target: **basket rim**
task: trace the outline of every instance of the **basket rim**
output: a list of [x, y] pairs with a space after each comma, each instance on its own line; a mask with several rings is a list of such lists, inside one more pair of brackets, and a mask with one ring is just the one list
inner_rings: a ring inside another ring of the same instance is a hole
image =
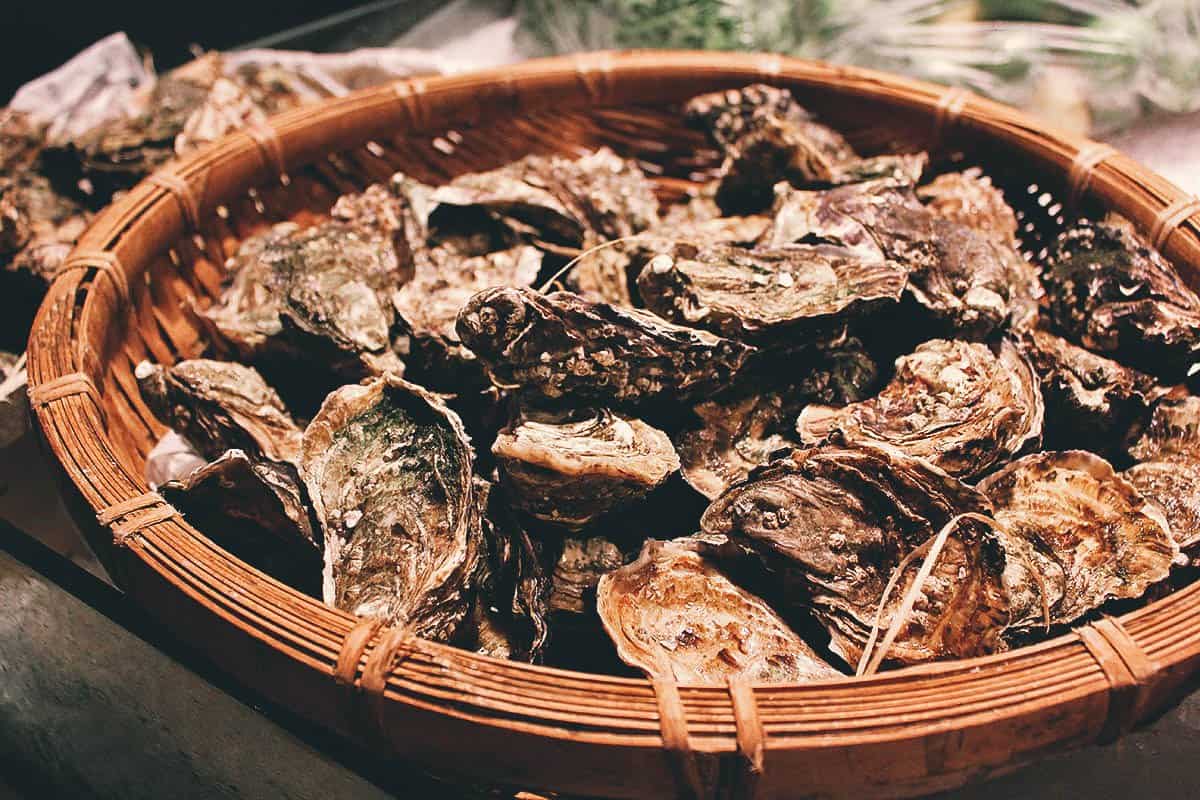
[[[406, 79], [276, 115], [269, 124], [282, 152], [275, 169], [255, 137], [240, 130], [165, 169], [198, 191], [203, 209], [211, 212], [229, 187], [259, 186], [277, 177], [283, 163], [298, 165], [363, 142], [385, 130], [435, 131], [450, 120], [477, 120], [496, 112], [517, 114], [567, 103], [580, 108], [620, 107], [635, 97], [649, 103], [696, 94], [696, 86], [725, 87], [758, 81], [814, 87], [925, 114], [943, 125], [947, 108], [954, 107], [953, 124], [1040, 154], [1045, 167], [1065, 172], [1098, 143], [1042, 126], [1013, 109], [965, 92], [872, 71], [771, 55], [677, 51], [600, 52], [537, 60], [509, 67], [442, 77]], [[900, 741], [1028, 713], [1031, 708], [1059, 707], [1111, 696], [1113, 680], [1076, 630], [1046, 641], [993, 656], [915, 666], [866, 677], [756, 686], [757, 709], [773, 750], [835, 747], [871, 741]], [[604, 676], [498, 659], [423, 640], [388, 675], [384, 694], [390, 703], [545, 738], [637, 749], [665, 746], [653, 686], [646, 678]], [[209, 614], [328, 680], [355, 617], [285, 587], [226, 553], [177, 516], [143, 525], [119, 547], [121, 559], [153, 574]], [[58, 275], [38, 312], [28, 343], [30, 391], [69, 374], [100, 375], [99, 356], [85, 333], [121, 313], [114, 286], [76, 270]], [[147, 492], [144, 478], [125, 471], [98, 407], [77, 393], [32, 408], [44, 441], [93, 512]], [[187, 211], [166, 186], [145, 180], [99, 214], [72, 254], [113, 251], [131, 280], [186, 231]], [[1194, 584], [1116, 618], [1160, 674], [1182, 666], [1200, 647], [1200, 587]], [[1163, 212], [1189, 199], [1181, 189], [1117, 152], [1089, 167], [1086, 190], [1127, 215], [1144, 231], [1155, 225]], [[738, 750], [736, 717], [726, 686], [680, 686], [691, 748], [702, 753], [734, 753]], [[1187, 278], [1200, 273], [1200, 240], [1193, 215], [1177, 222], [1162, 240]], [[1104, 726], [1092, 725], [1085, 737], [1095, 738]]]

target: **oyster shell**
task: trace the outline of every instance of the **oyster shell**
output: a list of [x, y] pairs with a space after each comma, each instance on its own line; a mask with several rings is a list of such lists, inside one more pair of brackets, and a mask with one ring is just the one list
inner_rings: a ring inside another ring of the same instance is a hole
[[958, 223], [985, 235], [1000, 245], [1011, 246], [1017, 237], [1018, 223], [1015, 213], [1005, 200], [1003, 194], [977, 166], [963, 171], [944, 173], [916, 189], [917, 196], [935, 215]]
[[850, 183], [893, 174], [909, 174], [914, 182], [924, 167], [925, 157], [900, 155], [861, 159], [842, 136], [832, 129], [818, 123], [792, 98], [788, 90], [755, 83], [742, 89], [708, 93], [694, 98], [687, 104], [686, 113], [691, 124], [705, 129], [724, 153], [715, 200], [725, 214], [752, 213], [768, 207], [771, 202], [771, 186], [785, 179], [796, 185]]
[[[1026, 541], [1009, 535], [993, 518], [975, 514], [965, 514], [948, 521], [943, 546], [935, 553], [931, 552], [937, 536], [908, 553], [894, 571], [892, 591], [885, 592], [871, 627], [864, 627], [857, 616], [843, 614], [830, 617], [839, 630], [834, 637], [843, 653], [863, 670], [883, 660], [904, 664], [986, 655], [1007, 650], [1006, 633], [1043, 621], [1044, 601], [1038, 560]], [[874, 630], [881, 634], [895, 627], [895, 639], [867, 652]], [[923, 581], [914, 588], [924, 564], [931, 570]], [[911, 592], [914, 601], [908, 608], [904, 602]]]
[[498, 435], [491, 449], [500, 466], [503, 481], [515, 506], [539, 519], [574, 528], [585, 526], [601, 515], [632, 504], [658, 486], [679, 469], [679, 460], [666, 434], [640, 420], [602, 409], [553, 415], [524, 413]]
[[654, 677], [668, 677], [687, 684], [721, 684], [738, 675], [756, 683], [798, 682], [837, 677], [840, 673], [824, 661], [762, 600], [734, 584], [685, 541], [648, 541], [636, 561], [607, 574], [599, 581], [597, 607], [601, 619], [622, 660]]
[[[710, 536], [723, 535], [760, 553], [773, 570], [799, 569], [805, 584], [794, 591], [808, 593], [813, 612], [831, 633], [833, 650], [853, 664], [857, 660], [869, 636], [890, 578], [911, 554], [927, 543], [942, 527], [963, 513], [990, 515], [991, 505], [983, 495], [924, 461], [887, 446], [861, 445], [851, 448], [831, 446], [795, 451], [757, 470], [716, 499], [702, 516], [701, 529]], [[939, 578], [924, 588], [931, 602], [920, 608], [888, 654], [901, 662], [995, 650], [1005, 628], [1041, 610], [1040, 598], [1020, 577], [1024, 556], [1009, 553], [992, 525], [980, 530], [968, 524], [935, 570]], [[960, 566], [975, 572], [959, 586], [953, 585]], [[1026, 587], [1018, 593], [1004, 588], [1006, 582]]]
[[1166, 391], [1152, 377], [1081, 348], [1049, 332], [1034, 329], [1017, 341], [1018, 345], [1030, 360], [1040, 379], [1041, 391], [1046, 405], [1045, 430], [1046, 447], [1057, 449], [1085, 446], [1097, 451], [1109, 440], [1117, 448], [1125, 432], [1148, 416], [1151, 404]]
[[618, 545], [603, 536], [582, 537], [565, 536], [552, 572], [552, 586], [549, 598], [550, 611], [581, 615], [590, 611], [594, 604], [594, 591], [602, 576], [628, 563], [632, 559]]
[[183, 478], [166, 482], [158, 489], [164, 498], [182, 512], [189, 522], [230, 553], [283, 582], [320, 597], [321, 555], [317, 524], [294, 466], [255, 459], [240, 449], [232, 449]]
[[281, 223], [264, 235], [244, 241], [234, 261], [230, 281], [220, 300], [205, 313], [243, 359], [256, 360], [278, 356], [307, 363], [327, 364], [334, 373], [353, 379], [385, 371], [401, 371], [404, 367], [392, 351], [389, 335], [394, 316], [390, 295], [405, 277], [392, 242], [368, 228], [334, 221], [303, 230], [291, 223]]
[[481, 646], [486, 646], [488, 654], [501, 656], [501, 637], [504, 644], [504, 657], [516, 660], [539, 661], [547, 641], [551, 578], [543, 566], [539, 547], [515, 517], [500, 492], [493, 490], [489, 498], [488, 509], [483, 521], [484, 539], [487, 546], [484, 563], [479, 579], [479, 595], [476, 606], [482, 607], [484, 624], [480, 627]]
[[864, 259], [891, 260], [909, 270], [909, 292], [932, 320], [961, 335], [980, 338], [1009, 323], [1018, 328], [1030, 327], [1037, 314], [1037, 301], [1042, 292], [1035, 270], [1016, 250], [1013, 242], [1002, 244], [955, 221], [936, 216], [916, 199], [910, 182], [888, 178], [819, 191], [799, 191], [786, 186], [777, 187], [774, 224], [759, 241], [760, 246], [783, 247], [793, 243], [823, 241], [860, 251]]
[[841, 408], [813, 405], [804, 409], [796, 425], [801, 440], [808, 445], [823, 442], [836, 435], [850, 442], [876, 442], [889, 444], [964, 479], [981, 476], [1039, 441], [1042, 430], [1044, 409], [1037, 378], [1027, 359], [1009, 342], [1002, 342], [997, 356], [985, 345], [957, 340], [931, 340], [897, 361], [893, 379], [876, 397]]
[[392, 375], [361, 385], [345, 386], [331, 393], [304, 433], [301, 472], [321, 525], [325, 547], [323, 591], [325, 602], [360, 616], [378, 617], [393, 625], [409, 625], [417, 635], [445, 642], [453, 637], [470, 609], [481, 546], [481, 495], [472, 478], [473, 454], [460, 420], [433, 395]]
[[773, 250], [718, 244], [701, 246], [681, 241], [651, 258], [637, 279], [638, 290], [647, 307], [662, 317], [681, 324], [698, 325], [719, 334], [742, 337], [781, 333], [791, 329], [830, 329], [851, 318], [867, 314], [879, 306], [896, 303], [904, 292], [908, 270], [892, 261], [864, 258], [850, 249], [827, 245], [796, 245]]
[[31, 275], [43, 286], [50, 283], [72, 248], [89, 223], [90, 215], [80, 204], [56, 191], [45, 177], [30, 170], [0, 173], [0, 261], [6, 270]]
[[769, 390], [754, 380], [743, 381], [744, 385], [693, 406], [692, 410], [699, 423], [686, 425], [674, 438], [684, 478], [697, 491], [712, 500], [731, 485], [745, 479], [753, 468], [767, 463], [772, 453], [796, 445], [794, 422], [804, 406], [811, 402], [840, 405], [865, 399], [877, 384], [878, 368], [856, 339], [847, 339], [800, 353], [788, 353], [789, 370], [804, 376], [796, 382]]
[[1049, 317], [1071, 340], [1095, 352], [1109, 355], [1126, 364], [1169, 381], [1182, 380], [1193, 372], [1200, 346], [1200, 299], [1167, 261], [1136, 238], [1127, 226], [1084, 221], [1062, 234], [1051, 248], [1048, 267], [1042, 277], [1049, 295]]
[[568, 247], [586, 247], [604, 240], [628, 236], [652, 226], [658, 219], [658, 204], [651, 185], [638, 167], [604, 148], [574, 160], [556, 156], [529, 156], [493, 171], [461, 175], [435, 191], [431, 200], [442, 206], [483, 209], [518, 232], [528, 233], [541, 241]]
[[664, 396], [680, 400], [711, 392], [724, 385], [741, 369], [753, 348], [738, 342], [665, 322], [643, 311], [620, 309], [604, 303], [590, 303], [567, 291], [543, 295], [526, 289], [502, 288], [486, 290], [472, 297], [458, 315], [457, 330], [464, 344], [488, 365], [496, 384], [517, 385], [551, 399], [570, 397], [585, 401], [633, 403]]
[[1196, 564], [1197, 551], [1200, 546], [1200, 461], [1180, 458], [1172, 461], [1150, 461], [1137, 464], [1121, 473], [1145, 498], [1147, 502], [1160, 511], [1168, 523], [1172, 537], [1180, 550]]
[[1129, 455], [1138, 461], [1185, 461], [1200, 458], [1200, 398], [1190, 395], [1164, 397], [1155, 404], [1146, 428], [1129, 448]]
[[1079, 450], [1035, 453], [1017, 460], [981, 481], [977, 487], [995, 504], [995, 519], [1014, 536], [1028, 540], [1049, 566], [1043, 573], [1049, 596], [1062, 595], [1048, 607], [1051, 623], [1071, 623], [1111, 599], [1140, 597], [1151, 586], [1166, 578], [1179, 552], [1163, 514], [1148, 503], [1128, 481], [1116, 474], [1104, 458]]
[[135, 368], [135, 376], [146, 404], [163, 423], [180, 433], [209, 460], [215, 460], [228, 450], [237, 449], [255, 459], [265, 458], [276, 462], [297, 463], [300, 455], [302, 434], [278, 395], [255, 369], [238, 363], [199, 359], [181, 361], [169, 368], [143, 361]]

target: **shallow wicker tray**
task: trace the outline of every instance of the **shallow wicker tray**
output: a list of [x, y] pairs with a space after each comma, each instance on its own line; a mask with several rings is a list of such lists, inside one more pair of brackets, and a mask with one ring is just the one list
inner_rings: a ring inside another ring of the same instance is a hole
[[1005, 655], [807, 685], [684, 687], [517, 664], [359, 627], [356, 620], [280, 584], [224, 553], [146, 489], [143, 458], [163, 430], [141, 402], [131, 372], [143, 357], [167, 363], [204, 352], [207, 337], [192, 308], [218, 293], [225, 259], [246, 236], [277, 220], [315, 221], [338, 196], [403, 169], [428, 182], [501, 164], [530, 152], [567, 152], [604, 145], [645, 162], [669, 198], [712, 172], [715, 156], [698, 135], [680, 126], [677, 103], [698, 92], [762, 81], [783, 85], [866, 152], [925, 149], [952, 166], [981, 163], [1023, 214], [1023, 242], [1033, 252], [1078, 210], [1114, 209], [1132, 219], [1196, 285], [1200, 255], [1196, 202], [1165, 180], [1105, 146], [1048, 130], [1011, 109], [963, 92], [880, 74], [771, 56], [643, 51], [546, 60], [490, 72], [396, 83], [278, 116], [266, 127], [234, 134], [137, 186], [97, 218], [43, 302], [29, 342], [29, 374], [36, 420], [114, 577], [147, 610], [246, 684], [320, 724], [406, 761], [494, 784], [603, 796], [902, 796], [948, 788], [1006, 770], [1043, 754], [1116, 735], [1161, 706], [1195, 668], [1200, 650], [1200, 587], [1192, 586], [1123, 616]]

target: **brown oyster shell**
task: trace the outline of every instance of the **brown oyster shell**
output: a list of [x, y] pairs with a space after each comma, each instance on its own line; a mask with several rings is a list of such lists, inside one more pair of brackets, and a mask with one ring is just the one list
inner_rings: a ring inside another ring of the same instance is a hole
[[293, 465], [257, 460], [242, 450], [232, 449], [182, 478], [164, 483], [159, 489], [164, 498], [183, 513], [190, 523], [219, 545], [237, 557], [283, 582], [311, 594], [320, 595], [321, 557], [317, 523], [309, 506], [306, 492]]
[[1182, 459], [1168, 461], [1150, 461], [1137, 464], [1121, 473], [1145, 498], [1151, 504], [1159, 510], [1168, 523], [1173, 538], [1182, 553], [1190, 557], [1194, 565], [1200, 544], [1200, 460]]
[[488, 289], [472, 297], [460, 312], [456, 328], [464, 344], [489, 366], [494, 381], [500, 386], [517, 386], [551, 399], [570, 397], [584, 401], [625, 404], [641, 402], [662, 396], [685, 399], [712, 392], [725, 385], [742, 367], [754, 349], [745, 344], [666, 322], [645, 312], [588, 302], [568, 291], [542, 295], [524, 288]]
[[161, 421], [182, 435], [208, 459], [215, 460], [229, 450], [237, 448], [253, 458], [296, 464], [299, 460], [302, 433], [277, 394], [254, 368], [237, 363], [202, 359], [180, 361], [168, 368], [142, 361], [134, 371], [146, 404]]
[[636, 561], [609, 573], [599, 580], [596, 609], [622, 660], [656, 678], [666, 678], [689, 684], [722, 684], [732, 678], [743, 677], [756, 683], [794, 683], [838, 677], [839, 673], [824, 661], [762, 600], [734, 584], [686, 542], [648, 540]]
[[667, 435], [642, 421], [604, 409], [557, 414], [525, 413], [499, 433], [491, 449], [501, 469], [502, 479], [514, 506], [542, 520], [578, 529], [604, 514], [630, 505], [654, 489], [679, 469], [679, 460]]
[[1015, 213], [1005, 200], [1003, 194], [977, 166], [963, 171], [941, 174], [928, 183], [916, 188], [917, 196], [935, 215], [961, 224], [987, 236], [999, 244], [1010, 246], [1017, 239], [1018, 223]]
[[447, 642], [454, 636], [470, 608], [480, 553], [482, 498], [472, 476], [473, 454], [461, 421], [434, 395], [391, 375], [360, 385], [345, 386], [331, 393], [304, 433], [301, 472], [320, 522], [325, 544], [324, 598], [327, 603], [360, 616], [381, 618], [391, 625], [408, 625], [418, 636]]
[[[754, 472], [715, 500], [701, 518], [701, 527], [710, 537], [723, 535], [761, 554], [773, 571], [798, 570], [804, 579], [794, 591], [807, 593], [813, 612], [831, 633], [831, 648], [853, 665], [857, 660], [872, 628], [888, 582], [907, 557], [923, 546], [946, 524], [963, 513], [990, 515], [991, 505], [983, 495], [926, 462], [885, 446], [862, 445], [851, 448], [829, 446], [795, 451]], [[1041, 613], [1041, 595], [1033, 581], [1025, 580], [1026, 555], [1009, 550], [992, 524], [980, 529], [965, 525], [935, 572], [940, 577], [925, 587], [929, 603], [920, 607], [887, 654], [895, 661], [908, 662], [1001, 649], [1000, 636], [1007, 627]], [[960, 567], [976, 571], [959, 586], [952, 585]], [[893, 604], [904, 595], [891, 594]], [[891, 621], [885, 612], [882, 626]]]
[[1062, 594], [1049, 608], [1051, 623], [1071, 623], [1111, 599], [1141, 597], [1147, 589], [1166, 578], [1179, 552], [1165, 518], [1126, 480], [1115, 473], [1107, 461], [1091, 453], [1080, 450], [1036, 453], [1019, 459], [981, 481], [977, 487], [995, 504], [995, 519], [1014, 536], [1027, 540], [1050, 566], [1042, 576], [1049, 588], [1048, 595]]
[[1171, 396], [1162, 397], [1155, 405], [1148, 423], [1137, 439], [1129, 448], [1129, 455], [1137, 461], [1163, 461], [1190, 460], [1200, 458], [1200, 398], [1191, 395]]
[[1048, 267], [1042, 275], [1049, 297], [1049, 317], [1072, 341], [1090, 350], [1110, 356], [1123, 363], [1169, 381], [1178, 381], [1192, 374], [1200, 346], [1200, 299], [1166, 260], [1139, 240], [1127, 225], [1114, 225], [1085, 221], [1063, 233], [1051, 248]]
[[892, 261], [865, 258], [850, 249], [827, 245], [797, 245], [773, 250], [718, 244], [700, 246], [683, 240], [651, 257], [637, 279], [639, 294], [648, 307], [660, 316], [678, 323], [702, 327], [722, 335], [743, 337], [785, 333], [790, 329], [831, 329], [846, 321], [898, 301], [906, 285], [908, 270]]
[[957, 340], [931, 340], [897, 361], [894, 378], [876, 397], [841, 408], [813, 405], [803, 410], [796, 425], [802, 443], [817, 444], [836, 435], [849, 442], [872, 442], [890, 444], [913, 456], [922, 458], [954, 475], [966, 479], [982, 475], [1040, 441], [1044, 410], [1037, 379], [1027, 359], [1009, 342], [1002, 342], [997, 356], [985, 345]]
[[1045, 427], [1046, 446], [1052, 449], [1086, 447], [1099, 452], [1106, 441], [1113, 442], [1111, 449], [1119, 447], [1125, 433], [1149, 415], [1151, 404], [1166, 391], [1150, 376], [1076, 346], [1064, 339], [1046, 331], [1035, 330], [1018, 339], [1018, 345], [1030, 360], [1039, 378], [1046, 409]]

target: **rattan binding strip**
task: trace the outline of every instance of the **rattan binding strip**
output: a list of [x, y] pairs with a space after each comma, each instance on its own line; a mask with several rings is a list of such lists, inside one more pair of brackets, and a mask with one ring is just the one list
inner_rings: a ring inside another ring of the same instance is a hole
[[88, 397], [99, 414], [103, 418], [103, 413], [98, 390], [90, 377], [82, 372], [73, 372], [58, 377], [32, 387], [28, 390], [28, 400], [35, 409], [66, 397], [82, 394]]
[[112, 528], [115, 544], [122, 545], [132, 536], [139, 533], [146, 527], [180, 515], [179, 511], [172, 506], [157, 492], [147, 492], [106, 507], [97, 512], [96, 518], [100, 525]]
[[757, 800], [760, 780], [764, 773], [765, 733], [758, 710], [754, 688], [745, 675], [729, 676], [728, 686], [734, 717], [739, 760], [732, 796], [733, 800]]
[[1095, 169], [1099, 164], [1117, 153], [1116, 149], [1104, 143], [1091, 142], [1078, 151], [1070, 166], [1068, 173], [1068, 207], [1075, 208], [1086, 193]]
[[676, 779], [677, 797], [702, 800], [705, 796], [696, 755], [691, 747], [685, 713], [674, 676], [656, 677], [651, 680], [658, 708], [662, 745], [668, 756]]
[[961, 114], [972, 95], [969, 91], [960, 87], [951, 87], [938, 98], [935, 111], [933, 136], [935, 142], [940, 141], [948, 130], [957, 122]]
[[396, 666], [404, 661], [415, 649], [417, 640], [410, 627], [384, 629], [375, 647], [370, 652], [363, 668], [360, 684], [367, 705], [370, 718], [381, 741], [388, 742], [387, 728], [385, 719], [386, 701], [384, 696], [388, 677]]
[[111, 251], [90, 249], [77, 249], [70, 254], [59, 269], [57, 275], [62, 275], [72, 271], [80, 270], [95, 269], [108, 278], [116, 293], [119, 302], [128, 302], [130, 298], [130, 292], [128, 280], [121, 263], [116, 254]]
[[253, 140], [263, 158], [264, 165], [273, 170], [282, 184], [287, 185], [291, 182], [287, 173], [282, 146], [275, 128], [269, 123], [264, 121], [253, 124], [243, 129], [246, 134]]
[[1159, 667], [1142, 649], [1115, 618], [1105, 617], [1096, 622], [1078, 629], [1078, 635], [1103, 672], [1110, 686], [1108, 711], [1098, 739], [1099, 743], [1111, 741], [1130, 729], [1136, 723], [1143, 704], [1143, 695]]
[[572, 62], [580, 85], [591, 99], [598, 103], [604, 103], [611, 97], [614, 84], [613, 53], [605, 51], [581, 54], [573, 57]]
[[333, 670], [334, 682], [345, 687], [354, 687], [360, 661], [370, 641], [383, 626], [383, 621], [378, 619], [361, 619], [345, 637]]
[[1166, 242], [1174, 231], [1182, 224], [1190, 218], [1200, 212], [1200, 198], [1192, 197], [1182, 197], [1163, 208], [1155, 218], [1150, 230], [1149, 237], [1153, 248], [1161, 251]]
[[179, 205], [186, 226], [189, 231], [194, 232], [198, 230], [200, 226], [199, 203], [188, 181], [171, 170], [161, 170], [148, 176], [147, 182], [166, 190], [175, 197]]
[[425, 81], [419, 78], [413, 78], [397, 81], [392, 84], [393, 92], [399, 104], [404, 111], [410, 126], [413, 130], [423, 130], [427, 125], [427, 112], [423, 97], [426, 87]]

